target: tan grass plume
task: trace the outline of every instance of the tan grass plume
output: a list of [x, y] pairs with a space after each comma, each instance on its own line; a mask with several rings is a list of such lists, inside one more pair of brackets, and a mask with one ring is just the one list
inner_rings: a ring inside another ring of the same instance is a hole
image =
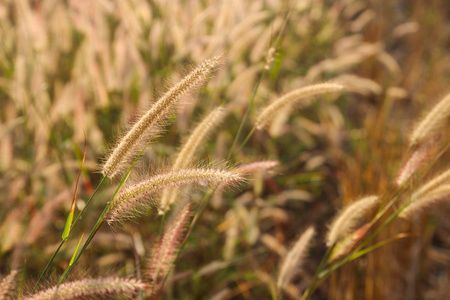
[[238, 166], [237, 169], [238, 172], [242, 172], [244, 174], [250, 174], [258, 172], [262, 172], [273, 168], [279, 165], [279, 162], [275, 160], [267, 160], [263, 161], [258, 161]]
[[421, 166], [432, 150], [436, 144], [440, 136], [437, 136], [430, 139], [424, 143], [412, 153], [412, 154], [400, 170], [395, 180], [395, 184], [400, 187], [407, 183], [410, 178], [416, 173], [417, 169]]
[[8, 274], [5, 278], [4, 277], [0, 283], [0, 300], [5, 300], [9, 297], [8, 296], [14, 285], [14, 281], [16, 276], [18, 272], [17, 270], [12, 270], [14, 271], [11, 271], [9, 275]]
[[450, 94], [448, 94], [429, 112], [425, 116], [416, 126], [410, 137], [410, 146], [416, 145], [420, 143], [424, 140], [438, 133], [442, 130], [446, 120], [450, 114]]
[[450, 168], [437, 176], [430, 180], [422, 186], [417, 190], [413, 192], [406, 207], [402, 211], [399, 216], [403, 218], [409, 218], [426, 208], [431, 206], [434, 204], [447, 199], [450, 195]]
[[411, 198], [411, 202], [407, 205], [399, 215], [399, 217], [406, 218], [410, 218], [416, 214], [431, 206], [436, 204], [442, 201], [450, 199], [450, 184], [443, 184], [431, 190], [426, 193], [422, 194], [418, 197]]
[[354, 202], [342, 210], [334, 220], [331, 225], [327, 234], [326, 242], [327, 246], [330, 246], [347, 235], [357, 225], [357, 221], [369, 210], [378, 202], [378, 196], [371, 195]]
[[276, 285], [279, 290], [283, 288], [288, 285], [295, 271], [300, 265], [310, 242], [315, 233], [314, 227], [309, 227], [300, 237], [294, 246], [287, 254], [286, 258], [281, 266], [279, 274]]
[[[225, 111], [223, 107], [217, 107], [196, 127], [182, 147], [171, 169], [174, 171], [186, 168], [192, 165], [192, 160], [196, 151], [205, 140], [207, 136], [223, 119], [225, 115]], [[170, 205], [174, 203], [179, 192], [179, 188], [175, 188], [171, 189], [165, 189], [162, 196], [159, 214], [164, 214], [168, 209]]]
[[126, 219], [132, 217], [134, 213], [140, 213], [142, 209], [151, 206], [159, 208], [160, 204], [153, 199], [156, 193], [161, 191], [166, 188], [173, 187], [177, 187], [188, 184], [196, 183], [200, 185], [204, 185], [213, 183], [224, 184], [229, 184], [238, 183], [242, 178], [239, 174], [219, 169], [186, 169], [182, 170], [174, 171], [157, 175], [133, 185], [127, 188], [117, 195], [111, 204], [106, 218], [109, 223], [119, 220]]
[[119, 173], [129, 160], [131, 154], [135, 151], [137, 147], [147, 135], [150, 131], [150, 134], [155, 133], [155, 128], [165, 119], [167, 115], [176, 104], [180, 96], [188, 92], [203, 82], [208, 76], [217, 66], [221, 60], [221, 56], [206, 60], [191, 72], [167, 92], [139, 119], [118, 143], [114, 148], [106, 161], [101, 168], [102, 175], [112, 178]]
[[166, 230], [160, 242], [153, 247], [153, 252], [149, 262], [149, 267], [147, 275], [151, 285], [150, 294], [153, 294], [155, 288], [157, 288], [158, 282], [168, 275], [172, 268], [175, 260], [188, 226], [191, 217], [190, 202], [176, 215], [173, 222]]
[[450, 182], [450, 169], [447, 169], [447, 170], [430, 180], [418, 189], [417, 191], [413, 192], [412, 197], [411, 197], [413, 200], [422, 198], [437, 188], [441, 186]]
[[317, 95], [333, 92], [337, 92], [343, 90], [345, 86], [335, 83], [322, 83], [318, 84], [312, 85], [297, 89], [279, 98], [274, 101], [264, 109], [262, 111], [259, 115], [257, 119], [255, 124], [257, 129], [261, 129], [267, 125], [274, 117], [279, 111], [288, 106], [293, 107], [293, 105], [298, 103], [300, 100]]
[[122, 297], [127, 295], [128, 296], [135, 294], [146, 285], [135, 279], [127, 279], [111, 277], [109, 278], [89, 279], [85, 279], [62, 284], [57, 288], [56, 286], [38, 293], [26, 298], [26, 300], [51, 300], [56, 299], [60, 300], [79, 299], [86, 299], [86, 298], [111, 296], [115, 294], [120, 294]]

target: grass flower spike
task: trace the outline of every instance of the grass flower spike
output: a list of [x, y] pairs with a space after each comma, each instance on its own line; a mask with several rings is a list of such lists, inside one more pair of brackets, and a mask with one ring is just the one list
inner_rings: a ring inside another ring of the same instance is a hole
[[220, 57], [214, 57], [213, 59], [207, 60], [200, 65], [188, 74], [183, 80], [173, 87], [160, 98], [132, 127], [114, 148], [112, 152], [102, 167], [101, 171], [103, 175], [112, 178], [119, 173], [134, 151], [145, 137], [155, 132], [155, 128], [163, 121], [182, 95], [188, 92], [203, 82], [217, 66], [220, 61]]
[[414, 175], [416, 171], [419, 167], [424, 161], [430, 153], [439, 138], [440, 137], [434, 137], [422, 145], [416, 150], [413, 153], [406, 162], [399, 172], [395, 181], [396, 185], [400, 187], [407, 183], [410, 178]]
[[450, 169], [447, 169], [447, 170], [443, 172], [426, 183], [413, 193], [412, 198], [413, 199], [419, 199], [425, 196], [437, 188], [438, 188], [443, 185], [450, 182]]
[[424, 140], [438, 133], [442, 128], [446, 120], [450, 114], [450, 94], [448, 94], [424, 117], [422, 121], [417, 124], [415, 128], [410, 137], [410, 147], [418, 144]]
[[279, 98], [272, 103], [263, 110], [259, 115], [256, 121], [256, 128], [261, 129], [267, 125], [274, 117], [281, 110], [286, 107], [291, 107], [299, 101], [305, 98], [332, 92], [337, 92], [343, 90], [344, 86], [339, 84], [333, 83], [322, 83], [304, 87], [293, 91]]
[[249, 174], [253, 173], [262, 172], [273, 168], [278, 166], [279, 162], [275, 160], [267, 160], [265, 161], [258, 161], [238, 166], [237, 171], [241, 172], [244, 174]]
[[327, 246], [331, 246], [340, 239], [347, 235], [351, 230], [353, 230], [357, 220], [362, 216], [378, 202], [378, 196], [367, 196], [351, 204], [344, 209], [335, 219], [332, 223], [328, 232], [326, 242]]
[[99, 279], [86, 279], [62, 284], [57, 288], [56, 286], [38, 293], [26, 299], [27, 300], [51, 300], [56, 299], [60, 300], [79, 299], [94, 298], [110, 296], [117, 294], [130, 296], [136, 294], [138, 290], [143, 288], [146, 286], [139, 281], [134, 279], [110, 278], [101, 278]]
[[112, 202], [107, 217], [109, 223], [119, 219], [129, 218], [135, 213], [139, 213], [141, 208], [149, 206], [159, 207], [159, 204], [152, 200], [152, 196], [166, 188], [181, 186], [187, 184], [196, 183], [202, 185], [210, 183], [231, 184], [239, 182], [242, 178], [238, 174], [223, 170], [211, 169], [187, 169], [183, 170], [175, 171], [154, 176], [129, 187], [119, 194]]
[[313, 227], [309, 227], [300, 237], [292, 249], [288, 253], [282, 265], [281, 266], [279, 274], [276, 285], [278, 289], [282, 289], [289, 283], [294, 271], [301, 263], [311, 239], [314, 235], [315, 231]]
[[164, 279], [173, 267], [173, 264], [185, 233], [191, 216], [190, 204], [188, 203], [175, 217], [173, 222], [165, 232], [160, 242], [153, 249], [153, 254], [149, 261], [149, 268], [147, 275], [151, 283], [152, 290], [151, 288], [150, 294], [152, 294], [157, 286], [159, 279]]
[[413, 197], [410, 202], [400, 214], [399, 216], [403, 218], [409, 218], [426, 208], [431, 206], [436, 203], [442, 201], [449, 199], [450, 193], [450, 184], [444, 184], [430, 191], [426, 194], [421, 194], [421, 197]]
[[[204, 141], [209, 132], [215, 128], [223, 119], [225, 115], [224, 107], [218, 107], [211, 112], [195, 129], [184, 144], [181, 149], [172, 168], [173, 172], [174, 171], [186, 168], [191, 164], [192, 164], [192, 160], [196, 151]], [[178, 189], [176, 188], [171, 190], [165, 189], [161, 201], [161, 207], [159, 213], [162, 214], [168, 209], [171, 204], [173, 204], [178, 193]]]
[[14, 284], [14, 280], [18, 272], [16, 271], [18, 270], [12, 270], [11, 273], [1, 280], [0, 285], [0, 300], [4, 300], [7, 299], [8, 295], [12, 288]]

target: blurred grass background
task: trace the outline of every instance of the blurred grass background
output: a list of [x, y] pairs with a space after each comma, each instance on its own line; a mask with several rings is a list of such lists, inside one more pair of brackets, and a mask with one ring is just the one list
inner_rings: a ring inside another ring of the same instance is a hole
[[[297, 298], [305, 288], [326, 249], [323, 240], [329, 222], [338, 209], [363, 195], [384, 193], [403, 160], [412, 123], [450, 89], [450, 4], [444, 0], [371, 0], [227, 1], [67, 0], [5, 0], [0, 2], [0, 272], [6, 275], [11, 268], [20, 268], [22, 284], [25, 292], [32, 286], [60, 241], [82, 155], [85, 135], [87, 140], [86, 170], [83, 174], [78, 203], [80, 209], [100, 179], [97, 169], [103, 155], [119, 132], [173, 83], [177, 82], [189, 67], [223, 52], [226, 61], [203, 89], [186, 101], [167, 133], [152, 145], [145, 158], [154, 167], [170, 161], [182, 139], [213, 107], [224, 105], [230, 113], [225, 121], [198, 153], [199, 160], [212, 162], [225, 160], [252, 93], [264, 69], [266, 53], [280, 35], [280, 43], [270, 68], [261, 81], [240, 142], [251, 129], [258, 111], [276, 97], [304, 85], [330, 80], [345, 83], [349, 91], [338, 97], [328, 96], [286, 118], [288, 122], [254, 134], [232, 163], [249, 162], [264, 158], [278, 159], [281, 165], [274, 173], [251, 180], [238, 190], [215, 195], [180, 256], [164, 297], [168, 299], [264, 299], [270, 295], [264, 277], [276, 274], [281, 256], [309, 224], [317, 227], [318, 235], [304, 267], [287, 293], [287, 297]], [[448, 299], [450, 279], [449, 207], [444, 207], [412, 224], [394, 224], [385, 234], [402, 229], [414, 233], [414, 237], [404, 242], [394, 242], [339, 270], [314, 294], [313, 299]], [[157, 237], [160, 221], [155, 212], [119, 229], [103, 228], [84, 255], [73, 277], [114, 275], [129, 276], [136, 274], [133, 242], [145, 265], [146, 252]], [[75, 237], [58, 257], [50, 272], [55, 279], [66, 267], [77, 242]], [[99, 199], [76, 233], [88, 232], [104, 205]], [[98, 198], [107, 200], [113, 189], [102, 190]], [[194, 202], [198, 203], [202, 195], [194, 195]], [[450, 156], [444, 152], [443, 163]]]

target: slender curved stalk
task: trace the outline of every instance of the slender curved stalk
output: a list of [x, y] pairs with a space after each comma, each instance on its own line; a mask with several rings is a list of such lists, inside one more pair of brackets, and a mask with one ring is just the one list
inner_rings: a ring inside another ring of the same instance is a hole
[[[254, 100], [260, 84], [265, 74], [265, 70], [263, 70], [255, 87], [250, 98], [249, 104], [240, 123], [240, 125], [234, 139], [231, 147], [227, 156], [227, 160], [228, 160], [232, 157], [233, 151], [235, 147], [243, 129], [244, 125], [249, 113], [253, 106]], [[244, 146], [242, 145], [241, 145], [240, 149]], [[248, 139], [249, 138], [245, 139], [248, 140]]]
[[41, 274], [37, 282], [33, 288], [32, 292], [33, 294], [40, 283], [54, 259], [58, 253], [60, 249], [66, 240], [62, 240], [56, 251], [55, 251], [53, 255], [47, 264], [44, 270]]
[[80, 219], [91, 202], [94, 196], [97, 192], [102, 184], [103, 184], [106, 179], [106, 177], [102, 176], [102, 178], [97, 187], [94, 191], [93, 193], [88, 200], [82, 210], [77, 216], [73, 222], [71, 228], [72, 229], [73, 227], [79, 219]]

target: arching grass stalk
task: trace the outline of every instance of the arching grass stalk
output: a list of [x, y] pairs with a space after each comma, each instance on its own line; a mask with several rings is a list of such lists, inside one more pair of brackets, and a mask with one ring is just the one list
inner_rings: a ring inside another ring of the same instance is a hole
[[147, 147], [149, 143], [147, 143], [140, 152], [135, 159], [125, 175], [111, 198], [108, 202], [99, 218], [93, 228], [88, 238], [84, 244], [80, 252], [76, 257], [73, 262], [66, 270], [60, 278], [58, 282], [58, 286], [65, 281], [71, 272], [73, 268], [89, 244], [101, 226], [104, 222], [104, 217], [108, 211], [111, 204], [115, 197], [119, 192], [121, 188], [128, 178], [132, 170], [142, 154]]
[[[249, 104], [240, 123], [239, 127], [229, 151], [227, 157], [227, 161], [228, 159], [229, 161], [233, 154], [233, 150], [235, 147], [243, 129], [246, 120], [250, 111], [253, 107], [255, 97], [261, 82], [265, 74], [265, 70], [264, 68], [255, 87], [250, 98]], [[244, 144], [242, 144], [240, 148], [241, 149], [242, 148]], [[253, 132], [255, 130], [252, 130], [252, 134]], [[248, 137], [246, 140], [248, 140], [249, 136]]]

